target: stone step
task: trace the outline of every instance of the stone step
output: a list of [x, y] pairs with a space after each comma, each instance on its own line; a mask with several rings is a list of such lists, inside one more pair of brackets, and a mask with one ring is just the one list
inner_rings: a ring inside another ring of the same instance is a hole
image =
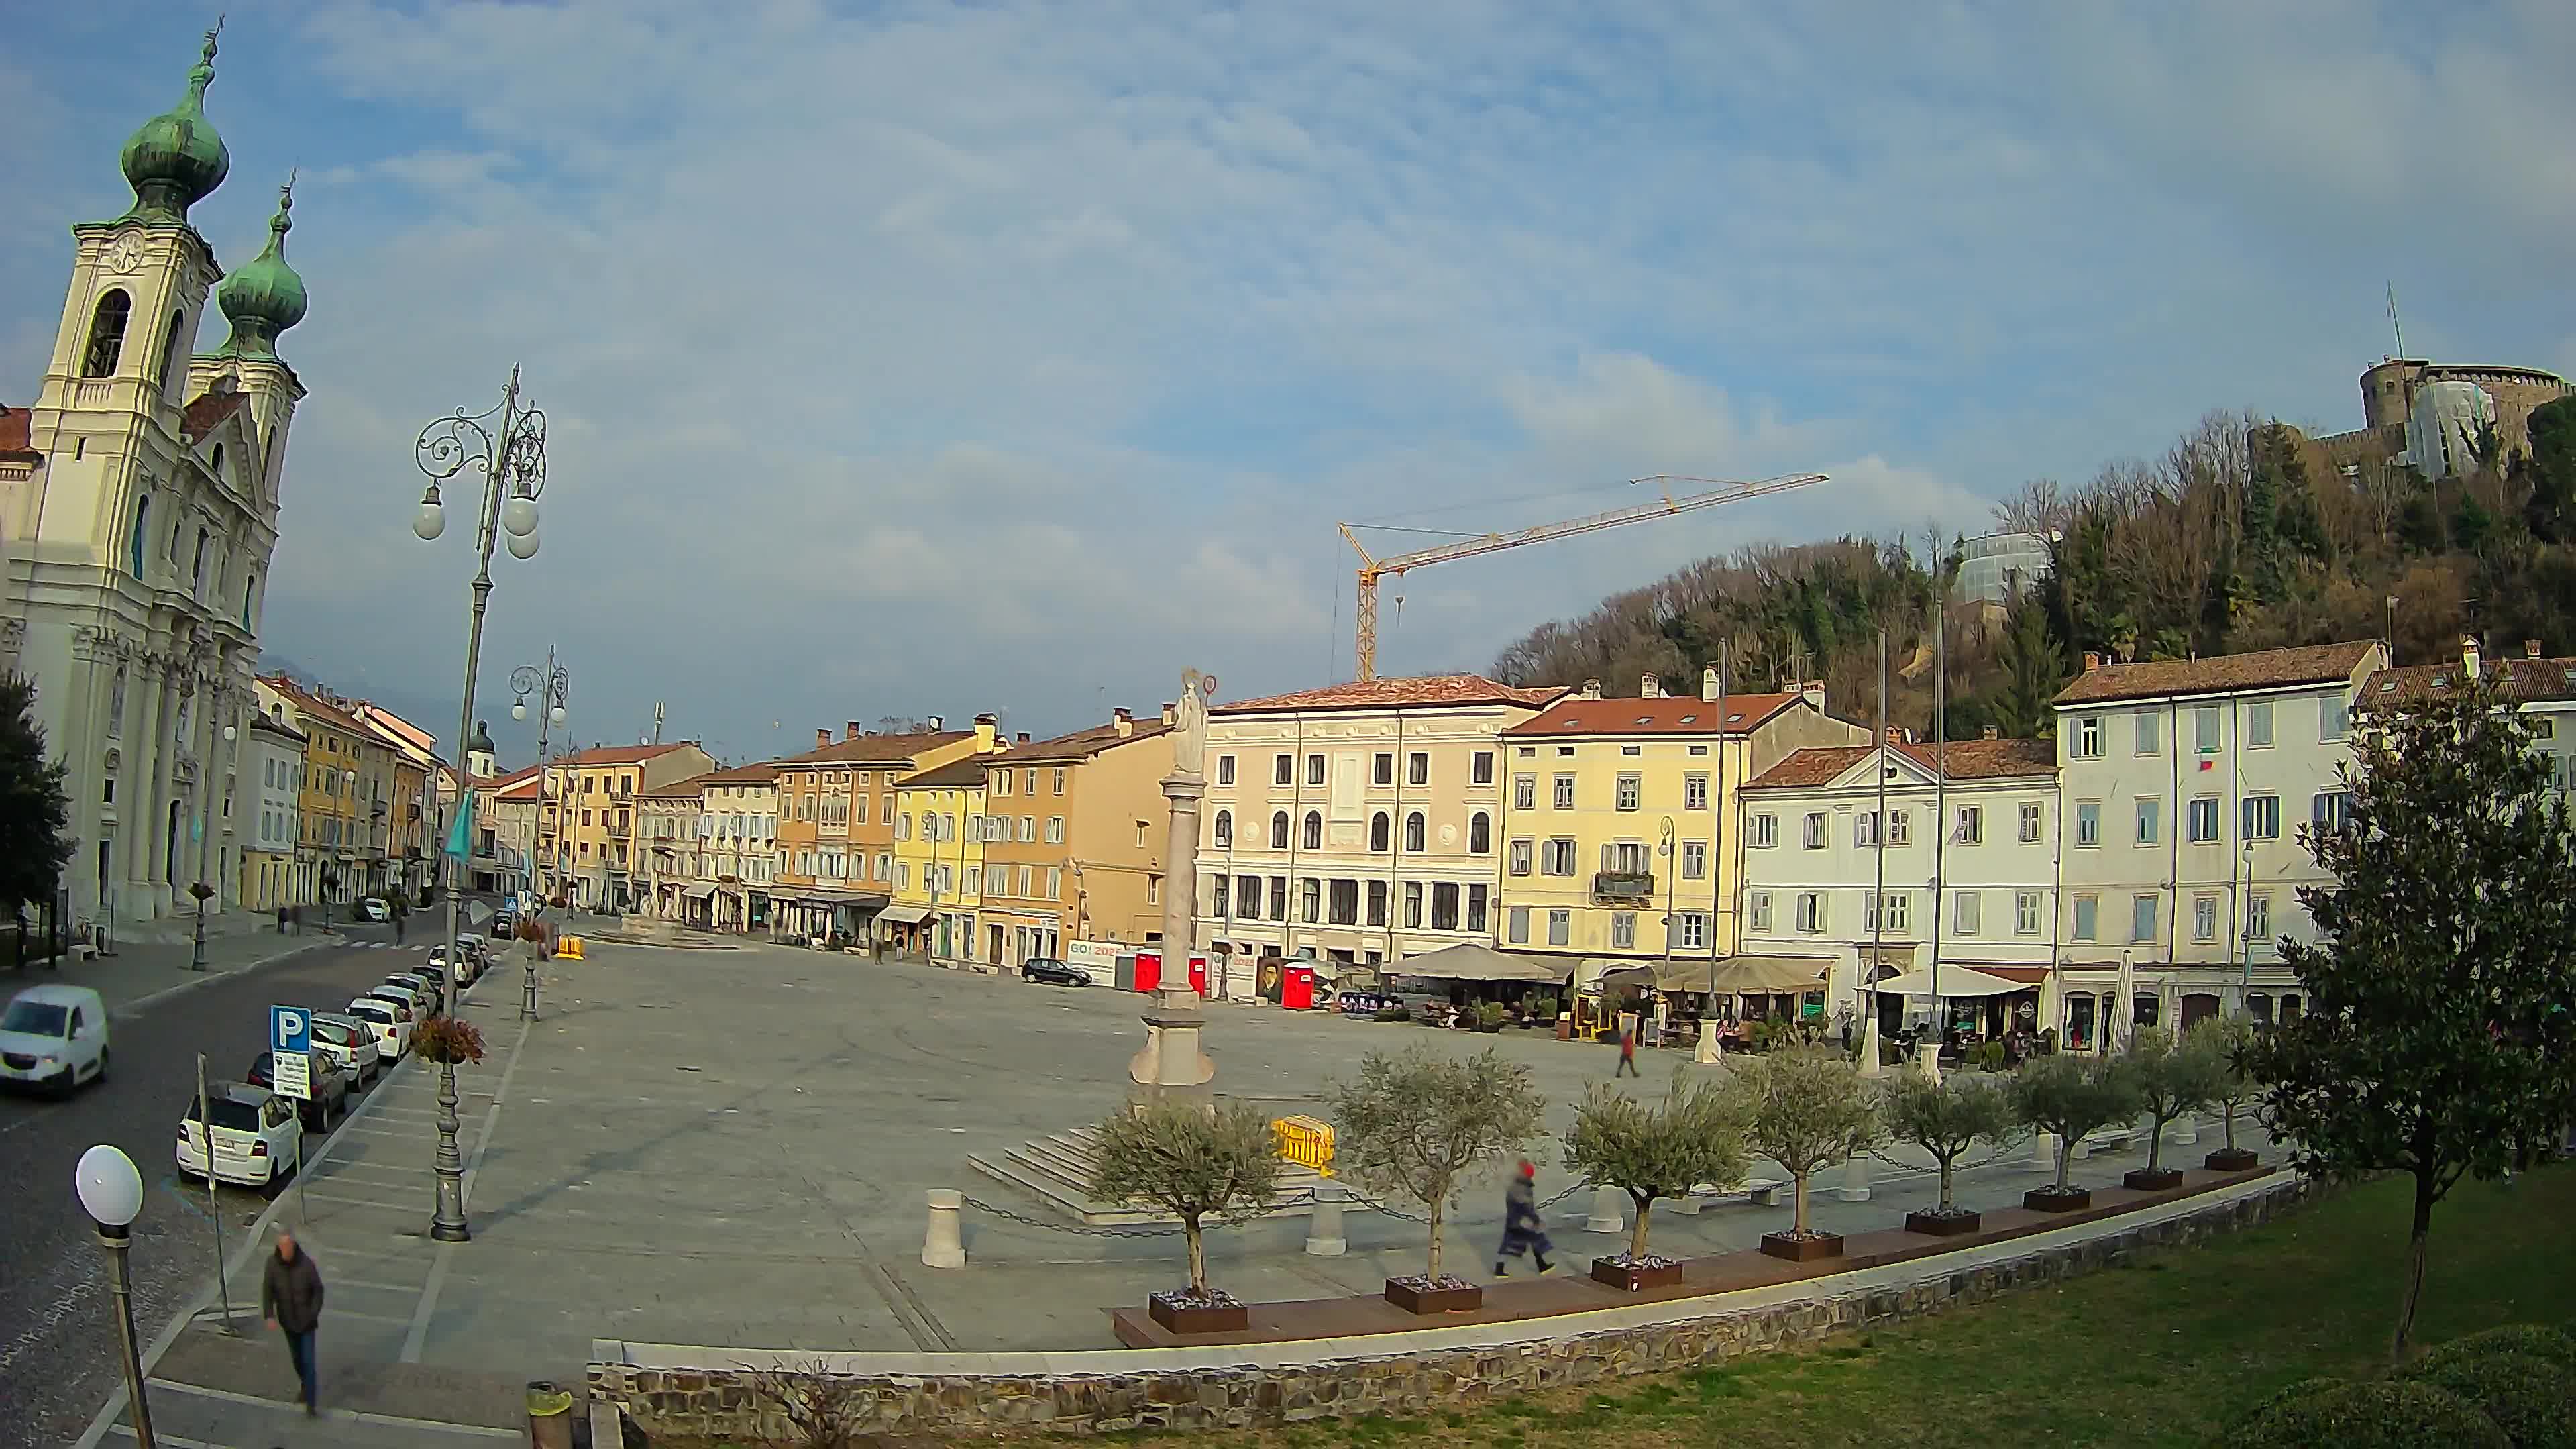
[[[1177, 1223], [1177, 1217], [1156, 1209], [1098, 1202], [1088, 1193], [1089, 1157], [1065, 1138], [1088, 1137], [1087, 1129], [1020, 1144], [997, 1156], [970, 1154], [969, 1165], [986, 1176], [1028, 1194], [1060, 1214], [1092, 1226], [1157, 1225]], [[1297, 1199], [1263, 1216], [1274, 1217], [1311, 1216], [1312, 1201], [1301, 1200], [1323, 1179], [1310, 1168], [1292, 1165], [1283, 1172], [1280, 1184], [1282, 1197]], [[1347, 1204], [1347, 1211], [1368, 1211], [1357, 1204]]]

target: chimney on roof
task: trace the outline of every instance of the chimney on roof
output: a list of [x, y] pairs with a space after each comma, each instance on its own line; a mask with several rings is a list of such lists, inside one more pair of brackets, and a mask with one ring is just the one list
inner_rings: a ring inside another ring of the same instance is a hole
[[2100, 669], [2102, 662], [2102, 655], [2097, 651], [2085, 651], [2083, 656], [2084, 670], [2088, 673]]
[[832, 743], [832, 737], [827, 727], [818, 727], [816, 731], [816, 742], [817, 748], [825, 747]]
[[1132, 734], [1133, 726], [1132, 713], [1127, 707], [1113, 708], [1112, 728], [1117, 736], [1124, 738]]
[[1174, 702], [1164, 702], [1160, 708], [1160, 723], [1167, 727], [1176, 723], [1176, 706]]
[[1704, 701], [1715, 701], [1721, 696], [1722, 686], [1719, 674], [1714, 665], [1703, 668], [1700, 684], [1700, 698]]
[[999, 736], [997, 713], [985, 712], [975, 716], [973, 723], [977, 752], [988, 752], [1002, 747]]
[[1019, 745], [1028, 745], [1031, 741], [1031, 734], [1027, 731], [1018, 731], [1014, 738], [1014, 742]]
[[2528, 660], [2539, 660], [2542, 656], [2542, 641], [2535, 639], [2527, 639], [2523, 641], [2524, 647], [2524, 657]]
[[940, 732], [944, 730], [944, 717], [939, 715], [930, 715], [926, 722], [926, 729], [930, 732]]
[[1999, 729], [1995, 726], [1989, 725], [1983, 728], [1981, 738], [1988, 740], [1995, 740], [1999, 738]]
[[[863, 732], [862, 727], [857, 720], [845, 721], [845, 740], [861, 738]], [[824, 743], [829, 743], [828, 730], [820, 731]]]
[[1887, 727], [1886, 738], [1889, 744], [1901, 744], [1906, 743], [1906, 732], [1902, 726], [1892, 724]]
[[1640, 698], [1650, 699], [1663, 697], [1664, 692], [1659, 674], [1649, 672], [1641, 675]]
[[2463, 676], [2470, 681], [2477, 681], [2481, 675], [2481, 659], [2479, 642], [2474, 634], [2463, 634], [2461, 641], [2461, 653]]
[[1826, 708], [1826, 684], [1824, 680], [1802, 681], [1799, 691], [1804, 701], [1820, 713], [1824, 713]]
[[1598, 700], [1601, 696], [1601, 684], [1599, 679], [1591, 678], [1584, 681], [1578, 694], [1579, 698], [1589, 700]]

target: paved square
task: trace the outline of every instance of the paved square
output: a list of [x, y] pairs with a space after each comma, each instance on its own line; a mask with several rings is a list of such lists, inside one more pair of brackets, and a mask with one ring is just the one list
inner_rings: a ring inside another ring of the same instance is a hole
[[[402, 1414], [510, 1423], [510, 1388], [537, 1376], [577, 1382], [592, 1339], [817, 1350], [1030, 1350], [1114, 1348], [1106, 1313], [1183, 1277], [1179, 1239], [1094, 1236], [966, 1212], [967, 1268], [936, 1271], [920, 1264], [926, 1189], [950, 1187], [1053, 1223], [1051, 1212], [969, 1169], [966, 1158], [1100, 1119], [1124, 1100], [1124, 1065], [1142, 1041], [1142, 998], [752, 943], [726, 952], [592, 944], [586, 962], [549, 962], [542, 1020], [517, 1022], [515, 962], [468, 1001], [491, 1053], [459, 1073], [472, 1243], [428, 1242], [434, 1078], [415, 1065], [378, 1093], [289, 1205], [333, 1282], [328, 1340], [335, 1362], [389, 1365], [374, 1380]], [[1422, 1044], [1465, 1053], [1489, 1045], [1532, 1067], [1561, 1129], [1586, 1083], [1608, 1078], [1616, 1052], [1520, 1032], [1480, 1036], [1212, 1002], [1207, 1039], [1221, 1092], [1284, 1114], [1318, 1108], [1328, 1079], [1354, 1072], [1365, 1052]], [[1368, 1213], [1350, 1215], [1348, 1257], [1306, 1257], [1302, 1217], [1213, 1233], [1211, 1274], [1245, 1298], [1276, 1299], [1373, 1292], [1386, 1275], [1420, 1270], [1421, 1228]], [[1789, 1220], [1782, 1204], [1658, 1214], [1654, 1243], [1675, 1254], [1742, 1249]], [[1846, 1230], [1884, 1226], [1935, 1194], [1928, 1173], [1878, 1168], [1873, 1201], [1842, 1203], [1819, 1182], [1818, 1224]], [[1499, 1183], [1472, 1187], [1449, 1239], [1453, 1269], [1481, 1273], [1499, 1230]], [[2008, 1202], [2039, 1179], [2024, 1148], [1962, 1177], [1969, 1205]], [[1587, 1192], [1551, 1212], [1552, 1228], [1571, 1267], [1622, 1239], [1581, 1232]], [[1632, 1090], [1656, 1091], [1686, 1053], [1647, 1051]], [[2078, 1164], [2083, 1181], [2111, 1182], [2143, 1149]], [[1551, 1148], [1539, 1153], [1543, 1196], [1566, 1184]]]

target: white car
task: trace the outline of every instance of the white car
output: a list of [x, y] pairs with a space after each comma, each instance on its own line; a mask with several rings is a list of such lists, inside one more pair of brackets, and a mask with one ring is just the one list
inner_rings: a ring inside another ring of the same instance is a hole
[[210, 1131], [200, 1124], [198, 1099], [190, 1097], [179, 1129], [175, 1160], [184, 1177], [208, 1178], [207, 1148], [211, 1137], [212, 1178], [216, 1181], [263, 1188], [273, 1186], [293, 1170], [302, 1128], [293, 1102], [264, 1089], [240, 1083], [225, 1083], [209, 1086]]
[[360, 908], [366, 919], [378, 923], [389, 922], [392, 918], [390, 907], [381, 897], [366, 897], [360, 903]]
[[382, 1071], [383, 1057], [373, 1027], [343, 1015], [316, 1012], [311, 1015], [313, 1052], [329, 1057], [355, 1081], [372, 1081]]
[[419, 999], [419, 1004], [426, 1014], [440, 1014], [445, 1010], [446, 987], [438, 973], [405, 971], [388, 974], [382, 985], [398, 988], [410, 988]]
[[386, 982], [367, 989], [362, 995], [397, 1005], [405, 1011], [414, 1025], [433, 1013], [428, 993], [410, 983]]
[[372, 996], [362, 996], [351, 1001], [346, 1011], [347, 1015], [367, 1023], [374, 1030], [381, 1055], [398, 1061], [407, 1051], [413, 1030], [413, 1023], [407, 1010], [394, 1001]]
[[110, 1059], [108, 1014], [99, 994], [90, 988], [46, 983], [18, 992], [0, 1014], [0, 1082], [27, 1085], [68, 1095], [80, 1082], [104, 1079]]

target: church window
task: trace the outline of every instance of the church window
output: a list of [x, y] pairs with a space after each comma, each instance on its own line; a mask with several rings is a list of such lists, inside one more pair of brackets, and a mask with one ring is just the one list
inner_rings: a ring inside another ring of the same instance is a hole
[[185, 320], [185, 312], [173, 312], [167, 332], [163, 360], [164, 370], [163, 389], [166, 394], [176, 393], [184, 382], [183, 343]]
[[148, 512], [151, 497], [147, 490], [136, 502], [130, 552], [130, 562], [131, 572], [138, 581], [145, 578], [145, 549]]
[[200, 600], [204, 598], [205, 569], [210, 537], [208, 529], [200, 528], [197, 535], [192, 567], [192, 594]]
[[128, 674], [121, 666], [114, 675], [109, 703], [108, 734], [112, 737], [120, 735], [125, 711]]
[[241, 622], [244, 629], [249, 630], [253, 629], [252, 620], [253, 602], [256, 585], [256, 574], [246, 577], [243, 592]]
[[131, 299], [123, 289], [112, 289], [101, 297], [95, 310], [84, 360], [83, 376], [93, 378], [111, 377], [116, 369], [131, 310]]

